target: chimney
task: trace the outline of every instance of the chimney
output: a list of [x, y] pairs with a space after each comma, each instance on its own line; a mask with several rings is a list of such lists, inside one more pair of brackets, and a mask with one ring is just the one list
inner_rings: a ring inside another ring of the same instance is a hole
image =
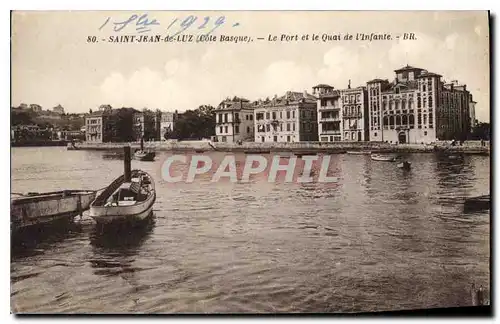
[[304, 98], [307, 98], [308, 95], [307, 90], [304, 90], [303, 95]]
[[348, 89], [351, 89], [351, 81], [349, 78]]

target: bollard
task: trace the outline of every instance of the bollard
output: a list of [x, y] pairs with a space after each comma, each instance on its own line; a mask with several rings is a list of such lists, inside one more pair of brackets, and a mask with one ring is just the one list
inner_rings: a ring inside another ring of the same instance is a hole
[[124, 182], [130, 182], [131, 180], [131, 150], [130, 146], [124, 146]]

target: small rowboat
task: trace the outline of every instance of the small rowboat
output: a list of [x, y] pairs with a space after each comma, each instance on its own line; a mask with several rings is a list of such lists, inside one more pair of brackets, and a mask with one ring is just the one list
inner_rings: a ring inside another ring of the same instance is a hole
[[124, 174], [115, 180], [95, 199], [90, 206], [90, 216], [99, 224], [107, 224], [115, 222], [131, 222], [144, 220], [151, 215], [153, 206], [156, 199], [156, 195], [154, 182], [151, 176], [146, 172], [139, 170], [131, 170], [130, 181], [126, 181]]
[[394, 156], [390, 156], [377, 154], [372, 154], [371, 157], [372, 160], [377, 161], [383, 161], [392, 162], [396, 161], [396, 158]]
[[70, 221], [77, 215], [88, 209], [91, 203], [96, 198], [96, 191], [76, 190], [61, 191], [42, 193], [29, 193], [25, 195], [18, 195], [11, 198], [11, 229], [15, 230], [35, 225], [42, 225], [57, 221], [65, 220]]
[[405, 161], [402, 162], [397, 164], [397, 167], [402, 169], [405, 170], [410, 170], [411, 168], [411, 162]]
[[348, 151], [345, 153], [349, 154], [356, 155], [370, 155], [371, 153], [371, 151]]

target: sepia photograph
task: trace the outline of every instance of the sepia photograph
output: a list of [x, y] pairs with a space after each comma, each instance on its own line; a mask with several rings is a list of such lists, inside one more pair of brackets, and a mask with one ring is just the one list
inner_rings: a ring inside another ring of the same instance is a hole
[[12, 314], [407, 314], [442, 312], [449, 314], [491, 314], [491, 182], [490, 11], [33, 11], [13, 10], [10, 17], [10, 85], [10, 310]]

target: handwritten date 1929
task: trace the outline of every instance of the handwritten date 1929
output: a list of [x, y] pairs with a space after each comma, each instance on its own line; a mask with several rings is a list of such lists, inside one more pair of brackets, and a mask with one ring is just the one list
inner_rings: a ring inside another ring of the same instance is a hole
[[[175, 33], [169, 36], [174, 37], [182, 33], [190, 28], [193, 29], [195, 28], [199, 30], [208, 30], [207, 35], [211, 34], [213, 32], [218, 28], [226, 23], [226, 16], [221, 16], [215, 19], [207, 16], [200, 19], [194, 15], [190, 15], [182, 20], [176, 18], [171, 22], [166, 29], [167, 30]], [[136, 32], [141, 33], [151, 31], [154, 26], [160, 26], [160, 23], [157, 19], [149, 18], [148, 14], [137, 15], [136, 13], [124, 20], [116, 22], [112, 21], [114, 31], [119, 32], [123, 30], [128, 26], [135, 26]], [[111, 17], [108, 17], [104, 23], [98, 28], [101, 30], [111, 21]], [[234, 27], [239, 26], [239, 23], [235, 23], [231, 25]]]

